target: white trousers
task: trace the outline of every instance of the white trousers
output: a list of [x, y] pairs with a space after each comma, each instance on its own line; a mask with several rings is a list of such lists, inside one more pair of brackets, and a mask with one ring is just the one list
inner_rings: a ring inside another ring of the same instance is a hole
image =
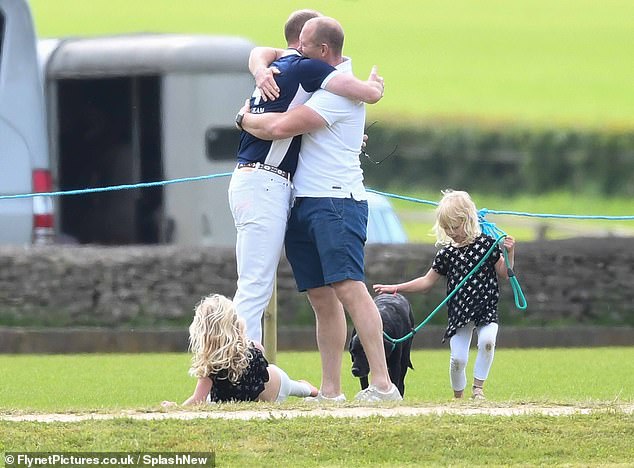
[[498, 327], [498, 323], [492, 323], [479, 327], [475, 327], [474, 323], [471, 322], [464, 327], [458, 329], [455, 335], [451, 337], [450, 342], [451, 355], [450, 358], [450, 381], [453, 390], [458, 391], [464, 390], [466, 386], [466, 368], [469, 357], [469, 349], [474, 328], [477, 328], [478, 340], [478, 350], [474, 368], [474, 378], [483, 381], [487, 379], [493, 360], [494, 356]]
[[262, 343], [262, 317], [271, 297], [275, 277], [282, 250], [291, 201], [291, 183], [278, 175], [260, 169], [242, 168], [233, 172], [228, 191], [230, 207], [237, 231], [236, 254], [238, 279], [234, 302], [238, 315], [246, 321], [247, 338], [258, 343]]

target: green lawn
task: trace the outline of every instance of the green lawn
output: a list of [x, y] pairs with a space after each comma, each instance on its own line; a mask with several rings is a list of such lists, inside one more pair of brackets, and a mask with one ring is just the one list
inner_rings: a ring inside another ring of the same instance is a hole
[[599, 414], [564, 417], [531, 416], [498, 417], [476, 416], [379, 417], [338, 419], [332, 418], [272, 418], [261, 421], [196, 420], [134, 421], [125, 418], [112, 421], [88, 421], [80, 423], [14, 423], [0, 422], [0, 451], [92, 451], [159, 452], [182, 451], [215, 452], [217, 467], [355, 467], [359, 466], [388, 467], [451, 466], [457, 467], [490, 466], [561, 466], [572, 467], [605, 466], [631, 467], [634, 459], [634, 416], [616, 412], [603, 412]]
[[309, 3], [292, 0], [239, 0], [211, 3], [205, 0], [92, 0], [88, 2], [73, 0], [31, 0], [38, 35], [45, 37], [109, 34], [128, 32], [177, 32], [240, 35], [251, 39], [255, 44], [283, 46], [282, 25], [291, 11], [312, 6], [340, 20], [346, 32], [345, 52], [353, 57], [357, 75], [364, 77], [376, 63], [387, 82], [385, 99], [369, 110], [370, 117], [409, 123], [432, 119], [516, 122], [540, 125], [564, 124], [631, 128], [634, 124], [634, 88], [631, 84], [631, 53], [634, 43], [634, 3], [623, 0], [592, 1], [588, 0], [521, 0], [506, 2], [496, 0], [439, 2], [427, 0], [403, 0], [392, 2], [369, 0], [362, 2], [331, 0]]
[[[189, 356], [184, 354], [92, 354], [88, 355], [1, 355], [0, 411], [69, 411], [98, 409], [149, 408], [158, 409], [158, 404], [165, 399], [182, 401], [192, 392], [196, 381], [187, 375]], [[593, 348], [589, 349], [501, 349], [497, 351], [486, 392], [491, 401], [500, 403], [515, 402], [554, 402], [568, 404], [583, 402], [634, 401], [634, 348]], [[452, 393], [448, 381], [448, 364], [449, 354], [448, 350], [416, 350], [411, 357], [415, 370], [408, 373], [406, 396], [407, 402], [412, 404], [445, 403], [451, 400]], [[281, 352], [277, 361], [292, 377], [306, 379], [319, 386], [320, 370], [318, 353], [302, 352]], [[358, 381], [350, 375], [350, 358], [346, 355], [343, 362], [344, 390], [350, 399], [359, 389]], [[424, 337], [424, 339], [435, 339], [440, 337]]]
[[[281, 408], [302, 408], [307, 414], [299, 418], [271, 418], [250, 421], [214, 419], [143, 421], [121, 418], [109, 421], [59, 422], [40, 423], [0, 421], [0, 451], [125, 452], [161, 452], [178, 451], [215, 452], [217, 466], [341, 467], [362, 466], [398, 467], [413, 466], [630, 466], [634, 456], [634, 415], [618, 410], [619, 405], [634, 403], [634, 348], [594, 348], [590, 349], [498, 349], [486, 390], [489, 400], [481, 405], [495, 407], [533, 403], [546, 406], [556, 404], [596, 408], [593, 413], [558, 417], [533, 414], [519, 416], [449, 415], [431, 416], [348, 418], [312, 417], [306, 403], [291, 400]], [[160, 399], [184, 399], [193, 388], [193, 379], [186, 377], [188, 358], [187, 354], [0, 356], [0, 412], [6, 414], [58, 411], [75, 412], [91, 409], [99, 412], [132, 408], [157, 412]], [[475, 405], [469, 401], [455, 402], [450, 397], [447, 350], [415, 351], [412, 358], [415, 368], [407, 377], [406, 405], [449, 405], [467, 410]], [[280, 353], [279, 364], [293, 376], [319, 380], [317, 353]], [[349, 376], [349, 362], [344, 361], [345, 391], [350, 398], [357, 390], [357, 382]], [[228, 410], [276, 408], [280, 405], [252, 403], [220, 407]]]

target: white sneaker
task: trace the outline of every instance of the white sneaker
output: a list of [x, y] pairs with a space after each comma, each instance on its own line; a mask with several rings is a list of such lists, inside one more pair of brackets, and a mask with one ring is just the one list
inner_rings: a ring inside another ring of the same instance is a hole
[[398, 390], [396, 386], [393, 383], [391, 389], [387, 392], [382, 392], [377, 389], [374, 385], [369, 385], [366, 389], [362, 390], [355, 396], [355, 400], [365, 402], [397, 401], [399, 401], [403, 399]]
[[483, 392], [483, 389], [478, 387], [473, 387], [473, 393], [471, 398], [474, 400], [486, 400], [486, 398]]
[[346, 398], [343, 393], [334, 397], [326, 397], [319, 391], [316, 397], [309, 396], [304, 398], [304, 401], [308, 402], [317, 403], [333, 403], [333, 404], [345, 402]]

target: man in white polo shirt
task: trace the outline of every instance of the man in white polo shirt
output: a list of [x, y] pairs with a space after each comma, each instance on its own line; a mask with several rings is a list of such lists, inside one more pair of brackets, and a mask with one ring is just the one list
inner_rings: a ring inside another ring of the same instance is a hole
[[[322, 382], [318, 399], [325, 401], [342, 401], [346, 398], [341, 392], [341, 366], [346, 337], [345, 307], [351, 317], [368, 357], [371, 385], [356, 396], [359, 401], [401, 400], [400, 394], [389, 378], [386, 364], [380, 315], [364, 283], [364, 246], [366, 238], [368, 207], [358, 153], [364, 137], [365, 108], [363, 103], [319, 90], [304, 104], [284, 113], [250, 114], [246, 105], [239, 113], [242, 128], [260, 139], [275, 140], [303, 134], [297, 169], [293, 180], [295, 201], [288, 224], [285, 245], [299, 291], [306, 291], [316, 315], [318, 345], [322, 360]], [[323, 60], [345, 73], [352, 73], [351, 61], [342, 56], [344, 33], [338, 22], [331, 18], [319, 17], [307, 21], [300, 35], [300, 52], [307, 57]]]

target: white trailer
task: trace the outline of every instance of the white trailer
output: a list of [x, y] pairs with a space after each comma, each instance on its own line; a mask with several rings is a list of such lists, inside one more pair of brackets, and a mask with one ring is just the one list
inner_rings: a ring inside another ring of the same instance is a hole
[[[242, 38], [167, 34], [134, 34], [134, 35], [42, 41], [40, 46], [47, 101], [53, 177], [61, 191], [167, 180], [231, 172], [234, 166], [239, 134], [233, 123], [235, 113], [253, 90], [254, 82], [247, 68], [248, 56], [254, 44]], [[227, 200], [228, 177], [167, 185], [154, 188], [133, 189], [62, 197], [57, 204], [57, 219], [62, 238], [80, 243], [129, 244], [173, 243], [181, 245], [232, 245], [235, 241], [235, 231]]]

